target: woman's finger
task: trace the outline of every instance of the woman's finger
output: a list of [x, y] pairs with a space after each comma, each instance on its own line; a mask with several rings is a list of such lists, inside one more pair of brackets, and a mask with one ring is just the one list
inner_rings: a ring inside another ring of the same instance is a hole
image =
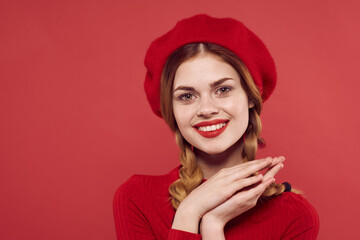
[[270, 167], [272, 167], [279, 163], [281, 163], [285, 161], [285, 157], [283, 156], [278, 156], [280, 157], [276, 157], [274, 158]]
[[[236, 172], [241, 171], [246, 168], [251, 167], [253, 167], [249, 169], [250, 173], [252, 170], [252, 173], [250, 175], [254, 173], [262, 170], [268, 168], [270, 168], [281, 162], [281, 163], [285, 161], [285, 157], [281, 156], [279, 157], [272, 158], [270, 157], [264, 158], [251, 161], [237, 165], [231, 168], [229, 168], [229, 170], [228, 174], [233, 174]], [[255, 168], [255, 172], [254, 170]]]
[[245, 168], [252, 165], [261, 164], [265, 163], [269, 165], [272, 164], [273, 160], [273, 158], [269, 157], [265, 157], [267, 158], [258, 159], [250, 161], [236, 165], [232, 167], [228, 168], [231, 171], [238, 171], [240, 169]]
[[222, 169], [213, 176], [209, 178], [207, 182], [211, 182], [214, 181], [218, 182], [219, 179], [224, 179], [223, 183], [225, 184], [229, 184], [239, 179], [245, 178], [261, 170], [271, 166], [272, 160], [270, 157], [269, 158], [261, 159], [237, 165], [233, 167], [227, 168]]
[[231, 205], [235, 204], [235, 209], [237, 209], [241, 211], [239, 212], [234, 212], [236, 216], [242, 213], [255, 206], [259, 198], [269, 185], [275, 181], [274, 177], [265, 181], [247, 190], [237, 193], [224, 203], [227, 203]]
[[264, 177], [262, 181], [265, 181], [269, 179], [274, 177], [284, 166], [283, 163], [279, 162], [278, 164], [268, 169], [268, 170], [264, 175]]
[[270, 184], [274, 182], [275, 180], [275, 178], [271, 178], [266, 180], [254, 187], [240, 193], [243, 193], [245, 198], [249, 199], [253, 199], [253, 198], [257, 200]]
[[248, 177], [253, 174], [262, 170], [270, 167], [272, 163], [272, 160], [268, 161], [261, 161], [254, 164], [248, 165], [247, 166], [240, 169], [236, 172], [234, 174], [235, 179], [245, 178]]
[[232, 194], [236, 193], [236, 192], [248, 187], [262, 181], [264, 175], [260, 174], [259, 175], [253, 176], [247, 178], [241, 179], [237, 181], [233, 184], [229, 185], [230, 190], [232, 193]]

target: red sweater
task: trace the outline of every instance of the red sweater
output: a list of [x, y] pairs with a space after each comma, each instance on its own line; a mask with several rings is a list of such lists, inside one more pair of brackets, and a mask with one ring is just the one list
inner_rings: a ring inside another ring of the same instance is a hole
[[[169, 185], [178, 178], [178, 167], [166, 175], [154, 176], [134, 175], [126, 182], [119, 187], [114, 197], [114, 213], [117, 236], [118, 240], [159, 240], [163, 239], [172, 240], [200, 240], [202, 235], [171, 229], [173, 219], [175, 212], [171, 205], [168, 190]], [[319, 221], [317, 212], [302, 196], [291, 192], [286, 192], [281, 195], [270, 199], [260, 199], [255, 207], [237, 217], [229, 222], [225, 228], [225, 236], [227, 240], [272, 239], [286, 239], [309, 240], [316, 239], [319, 228]]]

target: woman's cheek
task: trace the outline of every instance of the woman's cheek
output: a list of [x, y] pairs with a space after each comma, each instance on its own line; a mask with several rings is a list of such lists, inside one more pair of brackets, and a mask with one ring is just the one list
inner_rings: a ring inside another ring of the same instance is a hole
[[192, 116], [194, 115], [193, 110], [189, 105], [178, 105], [173, 107], [175, 119], [179, 127], [183, 127], [187, 125], [190, 125], [191, 123]]

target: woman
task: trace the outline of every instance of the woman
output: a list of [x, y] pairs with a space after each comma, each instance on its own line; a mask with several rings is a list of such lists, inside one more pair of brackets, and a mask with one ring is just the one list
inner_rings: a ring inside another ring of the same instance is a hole
[[145, 91], [154, 113], [163, 118], [175, 134], [177, 142], [181, 150], [180, 159], [181, 166], [163, 176], [148, 176], [134, 175], [118, 189], [114, 199], [114, 213], [118, 239], [279, 239], [316, 239], [319, 225], [316, 210], [300, 195], [292, 192], [289, 183], [276, 184], [274, 177], [283, 166], [284, 157], [267, 158], [255, 160], [258, 144], [263, 145], [263, 141], [260, 137], [261, 127], [260, 115], [263, 102], [271, 95], [276, 83], [276, 74], [274, 62], [267, 49], [260, 39], [238, 21], [228, 18], [217, 19], [201, 14], [181, 21], [170, 31], [153, 42], [146, 55], [145, 62], [148, 71], [145, 82]]

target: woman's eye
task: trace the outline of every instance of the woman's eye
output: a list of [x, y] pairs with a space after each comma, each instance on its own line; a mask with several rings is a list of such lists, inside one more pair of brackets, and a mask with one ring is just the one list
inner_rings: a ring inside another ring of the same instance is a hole
[[183, 94], [179, 96], [179, 99], [183, 101], [189, 101], [195, 98], [196, 97], [192, 94], [188, 93], [187, 94]]
[[218, 89], [217, 89], [216, 93], [222, 95], [223, 95], [229, 92], [231, 89], [230, 87], [224, 86], [226, 87], [221, 87]]

